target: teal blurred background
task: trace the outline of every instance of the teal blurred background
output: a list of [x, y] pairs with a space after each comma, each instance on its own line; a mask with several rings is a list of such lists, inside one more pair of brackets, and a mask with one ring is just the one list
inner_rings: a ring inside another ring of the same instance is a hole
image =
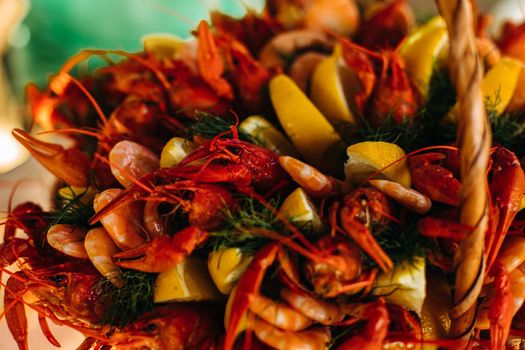
[[49, 75], [56, 71], [68, 57], [85, 48], [118, 49], [129, 51], [137, 51], [142, 48], [141, 39], [144, 35], [154, 33], [168, 33], [183, 37], [189, 36], [192, 29], [196, 27], [200, 19], [208, 17], [209, 9], [219, 9], [232, 15], [239, 16], [244, 13], [246, 6], [260, 10], [263, 1], [259, 0], [33, 0], [28, 3], [29, 7], [27, 15], [21, 24], [11, 34], [9, 40], [10, 47], [7, 52], [6, 61], [11, 82], [14, 91], [19, 100], [23, 97], [23, 88], [27, 82], [32, 81], [42, 86], [47, 82]]

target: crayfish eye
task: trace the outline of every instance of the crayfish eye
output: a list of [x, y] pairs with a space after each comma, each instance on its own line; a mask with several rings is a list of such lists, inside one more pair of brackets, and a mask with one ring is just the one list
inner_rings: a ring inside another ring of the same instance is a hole
[[57, 275], [49, 277], [49, 280], [58, 287], [65, 285], [66, 281], [67, 281], [67, 277], [63, 275]]
[[240, 153], [240, 149], [236, 147], [232, 147], [231, 149], [230, 147], [230, 152], [236, 155], [239, 155]]
[[149, 333], [153, 333], [158, 330], [158, 325], [155, 323], [153, 322], [148, 324], [143, 328], [144, 333], [145, 332]]

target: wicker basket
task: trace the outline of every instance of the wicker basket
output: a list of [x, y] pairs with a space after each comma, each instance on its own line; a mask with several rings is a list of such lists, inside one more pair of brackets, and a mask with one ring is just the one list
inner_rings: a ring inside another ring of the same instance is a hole
[[488, 206], [489, 200], [486, 173], [489, 160], [489, 152], [491, 145], [491, 132], [485, 109], [481, 90], [482, 72], [482, 63], [477, 53], [473, 26], [474, 14], [472, 3], [468, 0], [436, 0], [440, 12], [447, 24], [449, 39], [449, 70], [458, 96], [459, 112], [457, 137], [459, 150], [461, 183], [460, 198], [460, 222], [473, 227], [468, 237], [461, 242], [455, 256], [456, 276], [455, 281], [454, 306], [450, 311], [451, 323], [450, 334], [451, 338], [459, 338], [470, 339], [476, 320], [477, 300], [483, 283], [485, 272], [484, 239], [488, 224]]

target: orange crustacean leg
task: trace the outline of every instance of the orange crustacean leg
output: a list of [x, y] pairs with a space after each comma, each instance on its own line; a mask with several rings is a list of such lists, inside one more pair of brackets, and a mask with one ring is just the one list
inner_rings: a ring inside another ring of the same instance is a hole
[[351, 208], [347, 207], [343, 207], [341, 210], [341, 223], [346, 233], [377, 263], [381, 270], [385, 272], [389, 270], [393, 267], [393, 263], [391, 259], [381, 247], [372, 235], [369, 229], [361, 222], [355, 218], [355, 214]]
[[361, 314], [359, 318], [366, 319], [366, 324], [363, 330], [360, 334], [349, 338], [339, 345], [336, 349], [339, 350], [378, 350], [383, 349], [384, 341], [388, 333], [388, 328], [390, 323], [390, 319], [387, 307], [383, 299], [379, 299], [378, 301], [361, 306], [365, 310], [359, 310]]
[[203, 20], [199, 24], [197, 31], [198, 41], [197, 60], [199, 71], [202, 77], [214, 90], [219, 96], [231, 99], [233, 98], [233, 90], [231, 86], [222, 76], [225, 69], [223, 59], [220, 54], [216, 44], [215, 40], [207, 22]]
[[269, 243], [258, 251], [248, 267], [241, 277], [231, 296], [229, 302], [231, 306], [229, 316], [226, 322], [226, 334], [224, 339], [223, 350], [232, 350], [238, 334], [238, 330], [249, 308], [251, 297], [259, 292], [265, 273], [275, 260], [280, 247], [277, 243]]
[[494, 293], [489, 304], [488, 316], [490, 321], [490, 332], [491, 336], [490, 345], [490, 349], [494, 350], [506, 348], [504, 347], [510, 331], [513, 313], [513, 297], [510, 284], [509, 273], [502, 264], [495, 264], [491, 273], [494, 275]]
[[72, 148], [66, 149], [60, 145], [42, 141], [37, 139], [21, 129], [14, 129], [12, 133], [15, 138], [45, 167], [58, 178], [63, 180], [69, 185], [77, 187], [86, 187], [88, 184], [88, 173], [90, 161], [86, 155], [76, 148]]
[[28, 349], [27, 328], [27, 319], [24, 304], [21, 298], [26, 291], [26, 286], [24, 282], [12, 276], [7, 281], [5, 286], [4, 301], [4, 310], [7, 324], [10, 331], [20, 350], [24, 350]]
[[191, 226], [181, 230], [171, 237], [167, 236], [160, 236], [145, 244], [133, 249], [115, 254], [112, 258], [117, 259], [116, 265], [126, 268], [147, 272], [162, 272], [174, 267], [179, 263], [183, 261], [185, 257], [189, 255], [207, 239], [208, 235], [205, 231], [196, 227]]
[[525, 187], [525, 175], [519, 160], [514, 153], [503, 147], [497, 146], [492, 156], [492, 168], [493, 174], [490, 186], [490, 191], [493, 202], [499, 213], [499, 219], [494, 223], [495, 227], [487, 233], [486, 247], [487, 253], [487, 269], [489, 269], [495, 261], [511, 224], [519, 210]]

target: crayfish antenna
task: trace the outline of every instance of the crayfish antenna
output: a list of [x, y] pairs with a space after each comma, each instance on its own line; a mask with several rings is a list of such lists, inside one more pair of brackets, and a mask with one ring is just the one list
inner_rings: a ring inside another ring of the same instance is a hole
[[63, 180], [69, 185], [77, 187], [87, 187], [88, 183], [88, 173], [90, 161], [86, 155], [76, 148], [65, 149], [60, 145], [42, 141], [35, 138], [26, 132], [20, 129], [14, 129], [12, 132], [13, 136], [48, 170], [57, 177]]

